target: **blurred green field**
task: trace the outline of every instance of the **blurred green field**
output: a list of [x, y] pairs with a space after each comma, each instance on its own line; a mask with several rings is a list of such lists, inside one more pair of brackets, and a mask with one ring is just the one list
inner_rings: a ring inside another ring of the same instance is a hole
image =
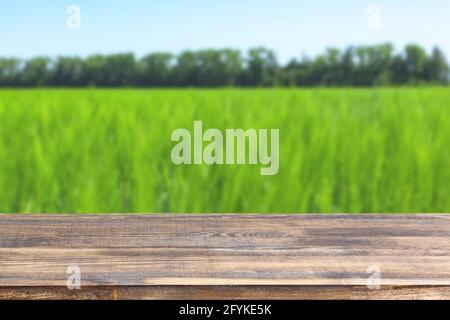
[[[41, 213], [135, 212], [212, 213], [295, 213], [380, 212], [387, 213], [450, 212], [450, 90], [443, 88], [399, 88], [395, 89], [299, 89], [144, 90], [107, 90], [91, 89], [69, 90], [0, 90], [0, 212]], [[192, 128], [194, 120], [203, 120], [204, 128], [280, 128], [280, 170], [277, 176], [260, 176], [259, 165], [179, 166], [172, 164], [170, 154], [174, 143], [169, 140], [175, 128]]]

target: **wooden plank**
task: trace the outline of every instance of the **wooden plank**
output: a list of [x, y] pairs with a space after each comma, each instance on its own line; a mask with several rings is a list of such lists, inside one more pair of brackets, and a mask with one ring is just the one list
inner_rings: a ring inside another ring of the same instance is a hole
[[[0, 215], [0, 298], [20, 297], [28, 292], [30, 297], [75, 297], [86, 295], [95, 298], [131, 298], [135, 297], [158, 298], [207, 297], [286, 298], [329, 298], [344, 297], [367, 298], [406, 297], [420, 298], [433, 297], [448, 298], [450, 285], [450, 215], [171, 215]], [[66, 287], [67, 269], [71, 265], [80, 266], [82, 290], [69, 291]], [[381, 290], [371, 290], [367, 288], [370, 267], [379, 268]]]
[[236, 300], [240, 299], [251, 300], [295, 300], [314, 299], [329, 300], [334, 299], [363, 300], [385, 300], [430, 299], [437, 300], [450, 299], [450, 287], [434, 286], [385, 286], [378, 290], [371, 290], [363, 286], [93, 286], [83, 287], [79, 290], [68, 290], [64, 287], [59, 286], [55, 287], [0, 287], [0, 300], [7, 300], [11, 299], [20, 300], [30, 299], [41, 300], [52, 300], [56, 299], [73, 300], [161, 300], [169, 299], [174, 300], [204, 300], [208, 299], [217, 300]]

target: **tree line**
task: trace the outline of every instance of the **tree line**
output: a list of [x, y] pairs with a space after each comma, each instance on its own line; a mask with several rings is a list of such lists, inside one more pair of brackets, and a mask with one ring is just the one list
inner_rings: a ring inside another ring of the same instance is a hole
[[444, 54], [439, 48], [435, 48], [429, 53], [419, 45], [409, 45], [397, 54], [391, 44], [382, 45], [350, 47], [343, 50], [331, 49], [313, 58], [305, 57], [293, 59], [283, 66], [278, 62], [274, 51], [266, 48], [253, 48], [243, 55], [242, 51], [230, 49], [190, 51], [185, 51], [177, 55], [169, 53], [152, 53], [139, 59], [132, 54], [93, 55], [84, 59], [77, 57], [60, 57], [53, 59], [46, 57], [38, 57], [26, 60], [11, 58], [0, 58], [0, 87], [86, 87], [90, 86], [103, 87], [223, 87], [230, 86], [253, 87], [290, 86], [361, 86], [449, 84], [450, 70]]

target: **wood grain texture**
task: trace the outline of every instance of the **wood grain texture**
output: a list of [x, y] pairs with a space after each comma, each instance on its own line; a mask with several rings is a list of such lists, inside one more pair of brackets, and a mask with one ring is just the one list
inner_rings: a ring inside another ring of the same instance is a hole
[[434, 286], [385, 286], [378, 290], [371, 290], [363, 286], [92, 286], [84, 287], [79, 290], [69, 290], [64, 287], [0, 287], [0, 300], [24, 300], [28, 299], [43, 300], [53, 300], [57, 299], [70, 300], [163, 300], [167, 299], [176, 300], [204, 300], [208, 299], [217, 300], [296, 300], [313, 299], [330, 300], [334, 299], [359, 300], [375, 299], [392, 300], [411, 300], [450, 299], [450, 287]]
[[[179, 215], [0, 215], [0, 299], [27, 296], [31, 298], [103, 298], [107, 299], [150, 298], [275, 298], [449, 298], [450, 278], [450, 215]], [[81, 269], [82, 290], [74, 292], [66, 289], [67, 269], [68, 265], [78, 265]], [[368, 269], [376, 265], [381, 271], [381, 290], [367, 290]]]

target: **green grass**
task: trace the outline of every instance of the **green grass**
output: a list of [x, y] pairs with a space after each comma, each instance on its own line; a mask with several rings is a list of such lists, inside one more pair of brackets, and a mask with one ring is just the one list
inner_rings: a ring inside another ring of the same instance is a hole
[[[450, 212], [450, 90], [443, 88], [406, 89], [328, 89], [294, 90], [284, 89], [256, 90], [63, 90], [0, 90], [0, 212], [37, 213], [58, 212], [216, 212], [297, 213], [368, 212]], [[280, 170], [277, 176], [260, 176], [258, 166], [174, 166], [169, 155], [174, 144], [170, 140], [171, 132], [178, 127], [192, 128], [193, 120], [203, 120], [204, 128], [280, 128]]]

